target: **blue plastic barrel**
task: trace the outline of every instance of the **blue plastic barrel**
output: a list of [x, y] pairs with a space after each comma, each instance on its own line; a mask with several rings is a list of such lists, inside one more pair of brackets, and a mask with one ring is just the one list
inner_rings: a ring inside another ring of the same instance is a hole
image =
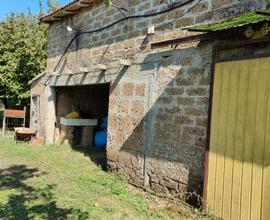
[[100, 149], [102, 148], [106, 148], [107, 142], [107, 132], [105, 131], [99, 131], [95, 134], [94, 141], [95, 147]]

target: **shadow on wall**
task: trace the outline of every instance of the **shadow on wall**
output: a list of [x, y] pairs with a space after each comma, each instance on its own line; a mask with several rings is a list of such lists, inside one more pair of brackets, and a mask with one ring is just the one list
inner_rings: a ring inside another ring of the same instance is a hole
[[[134, 183], [148, 186], [154, 190], [163, 193], [181, 194], [187, 192], [195, 192], [200, 195], [202, 191], [204, 154], [206, 144], [207, 126], [208, 104], [211, 58], [211, 46], [202, 45], [197, 48], [190, 48], [152, 54], [148, 54], [140, 65], [136, 75], [133, 70], [128, 70], [111, 93], [110, 101], [117, 104], [110, 104], [109, 123], [110, 132], [109, 137], [108, 160], [109, 168], [126, 176]], [[113, 105], [117, 106], [112, 110]]]
[[41, 176], [47, 174], [41, 172], [37, 169], [33, 168], [29, 168], [24, 165], [18, 165], [3, 169], [0, 170], [0, 186], [1, 190], [16, 190], [16, 193], [11, 193], [8, 197], [7, 201], [0, 203], [0, 218], [9, 219], [33, 219], [37, 218], [44, 219], [65, 219], [73, 213], [80, 217], [87, 218], [87, 213], [81, 211], [76, 209], [67, 209], [58, 207], [54, 198], [54, 192], [55, 185], [46, 185], [41, 188], [35, 188], [32, 186], [26, 184], [25, 181], [32, 178]]

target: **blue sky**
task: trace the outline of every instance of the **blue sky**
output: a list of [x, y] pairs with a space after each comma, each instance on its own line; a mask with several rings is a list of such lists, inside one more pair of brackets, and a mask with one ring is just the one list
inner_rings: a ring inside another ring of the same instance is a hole
[[[0, 20], [4, 20], [6, 16], [6, 14], [8, 14], [12, 12], [17, 13], [23, 12], [27, 13], [28, 11], [28, 7], [30, 7], [33, 14], [38, 14], [39, 12], [39, 0], [1, 0], [0, 7]], [[44, 9], [44, 11], [47, 11], [47, 3], [46, 5], [47, 0], [42, 0]], [[71, 1], [72, 0], [59, 0], [59, 3], [63, 5]]]

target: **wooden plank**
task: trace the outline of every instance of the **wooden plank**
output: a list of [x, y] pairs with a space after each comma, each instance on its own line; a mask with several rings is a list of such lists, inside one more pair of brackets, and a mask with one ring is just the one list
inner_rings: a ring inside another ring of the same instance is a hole
[[96, 2], [96, 0], [79, 0], [83, 3], [89, 3], [87, 4], [91, 3]]
[[90, 3], [88, 3], [80, 1], [76, 3], [78, 4], [77, 5], [81, 7], [88, 7], [92, 4]]
[[63, 15], [71, 15], [75, 13], [74, 11], [64, 10], [63, 9], [63, 13], [62, 11]]
[[66, 10], [71, 11], [76, 11], [80, 9], [82, 7], [76, 3], [75, 4], [71, 4], [65, 7]]
[[253, 150], [254, 141], [255, 125], [256, 115], [255, 114], [257, 106], [257, 83], [258, 77], [257, 75], [258, 67], [249, 61], [248, 69], [249, 73], [248, 97], [247, 104], [247, 113], [245, 128], [245, 138], [244, 147], [242, 175], [242, 181], [241, 204], [241, 219], [246, 220], [250, 220], [251, 201], [252, 179], [252, 172]]
[[23, 110], [19, 110], [5, 109], [4, 111], [4, 115], [5, 117], [14, 118], [25, 118], [25, 111]]
[[256, 72], [258, 75], [257, 87], [258, 91], [257, 96], [257, 103], [255, 127], [255, 133], [253, 151], [253, 161], [252, 180], [251, 203], [251, 219], [261, 219], [261, 202], [262, 184], [263, 166], [262, 168], [263, 162], [263, 155], [265, 132], [266, 108], [267, 103], [268, 79], [268, 65], [265, 63], [266, 59], [257, 59], [251, 61], [251, 65], [256, 66]]
[[[263, 165], [262, 189], [262, 191], [261, 195], [262, 195], [261, 201], [262, 205], [261, 210], [261, 219], [264, 220], [270, 220], [270, 134], [270, 84], [270, 78], [268, 75], [268, 88], [267, 113], [265, 123], [266, 123], [265, 136], [264, 150]], [[269, 76], [270, 70], [270, 60], [268, 57], [267, 60], [265, 64], [263, 64], [268, 66], [268, 71], [266, 70]]]
[[238, 95], [238, 101], [237, 105], [238, 107], [237, 112], [235, 138], [235, 145], [233, 158], [234, 158], [233, 170], [232, 183], [232, 191], [231, 214], [230, 219], [234, 220], [238, 220], [240, 217], [241, 197], [242, 175], [242, 165], [243, 157], [244, 143], [245, 129], [245, 125], [247, 106], [247, 93], [249, 81], [248, 72], [248, 61], [239, 62], [239, 72]]
[[108, 69], [106, 65], [104, 64], [96, 64], [95, 67], [95, 69], [106, 70]]
[[238, 96], [239, 69], [239, 62], [235, 62], [228, 64], [228, 74], [230, 75], [229, 96], [228, 102], [229, 102], [228, 106], [228, 110], [226, 136], [226, 145], [224, 157], [225, 157], [224, 178], [223, 196], [222, 217], [225, 219], [230, 219], [231, 211], [232, 196], [233, 174], [234, 155], [235, 141], [235, 133], [236, 127]]
[[242, 219], [249, 220], [253, 219], [270, 220], [270, 128], [270, 57], [250, 60], [236, 61], [217, 64], [216, 69], [214, 83], [210, 143], [208, 176], [207, 197], [207, 207], [215, 214], [223, 219], [229, 219], [234, 220]]
[[130, 60], [126, 59], [119, 59], [119, 63], [124, 66], [131, 66], [132, 64], [132, 62]]
[[218, 137], [218, 146], [216, 150], [217, 154], [216, 173], [216, 181], [215, 185], [216, 189], [215, 194], [215, 214], [218, 216], [222, 216], [223, 196], [224, 171], [225, 159], [224, 155], [226, 150], [226, 135], [227, 131], [228, 115], [228, 108], [230, 100], [229, 99], [229, 92], [230, 76], [228, 67], [227, 63], [223, 65], [222, 75], [222, 85], [220, 109], [221, 109], [220, 114], [220, 124], [219, 129], [220, 129]]
[[216, 149], [218, 145], [218, 135], [220, 120], [219, 121], [220, 117], [219, 118], [220, 112], [221, 91], [222, 79], [222, 64], [216, 64], [215, 70], [214, 83], [213, 93], [212, 108], [211, 132], [210, 136], [209, 157], [209, 165], [208, 176], [207, 197], [207, 202], [206, 206], [211, 214], [214, 210], [214, 206], [215, 200], [214, 202], [215, 190], [216, 168]]

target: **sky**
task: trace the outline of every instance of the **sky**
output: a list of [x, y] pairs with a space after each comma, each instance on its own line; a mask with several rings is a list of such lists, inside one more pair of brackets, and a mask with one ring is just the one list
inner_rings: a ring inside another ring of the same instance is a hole
[[[0, 20], [2, 21], [5, 19], [6, 15], [12, 13], [10, 12], [18, 13], [22, 12], [26, 13], [28, 12], [28, 8], [30, 7], [33, 14], [38, 14], [39, 12], [39, 0], [1, 0], [0, 7]], [[47, 10], [47, 0], [42, 0], [43, 6], [45, 13]], [[69, 0], [59, 0], [59, 2], [61, 5], [65, 5], [67, 3], [71, 1]]]

